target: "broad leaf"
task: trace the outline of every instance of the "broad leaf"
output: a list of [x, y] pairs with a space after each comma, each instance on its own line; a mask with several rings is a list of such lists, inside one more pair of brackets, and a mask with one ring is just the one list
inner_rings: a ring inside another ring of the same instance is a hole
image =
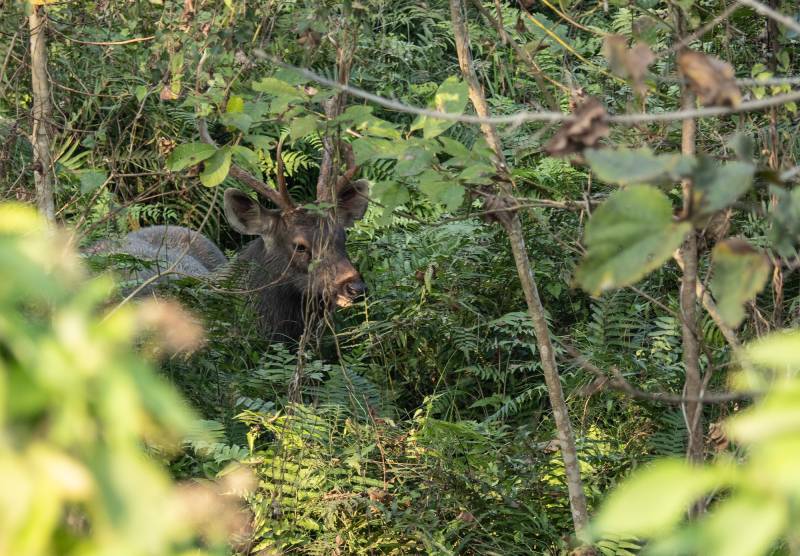
[[224, 147], [216, 151], [214, 155], [205, 162], [204, 168], [199, 177], [202, 184], [208, 187], [213, 187], [220, 184], [227, 176], [230, 169], [232, 152], [229, 148]]
[[656, 188], [645, 186], [634, 186], [623, 190], [618, 190], [611, 194], [606, 202], [597, 209], [586, 227], [585, 242], [589, 252], [576, 270], [575, 280], [580, 287], [593, 295], [598, 295], [606, 290], [626, 286], [636, 282], [651, 271], [661, 266], [681, 244], [691, 225], [686, 222], [674, 222], [672, 214], [672, 207], [668, 198]]
[[420, 175], [418, 184], [419, 190], [429, 197], [433, 203], [437, 203], [444, 204], [449, 211], [453, 211], [460, 206], [463, 200], [465, 190], [464, 187], [453, 181], [443, 179], [441, 175], [434, 171], [429, 170]]
[[743, 304], [751, 299], [763, 289], [770, 272], [770, 264], [765, 255], [752, 247], [745, 241], [737, 239], [729, 239], [717, 244], [713, 251], [713, 277], [710, 284], [712, 292], [717, 302], [718, 309], [721, 317], [730, 326], [735, 327], [739, 325], [745, 316]]
[[278, 97], [287, 97], [293, 99], [305, 99], [306, 95], [300, 91], [297, 87], [279, 79], [271, 77], [266, 77], [252, 84], [252, 89], [258, 92], [263, 92]]
[[317, 118], [312, 115], [307, 115], [305, 116], [293, 119], [290, 125], [290, 135], [294, 141], [306, 136], [316, 130], [317, 124]]
[[606, 500], [591, 527], [592, 534], [596, 538], [609, 534], [628, 536], [649, 536], [668, 531], [680, 521], [691, 504], [708, 491], [717, 486], [719, 480], [713, 470], [693, 467], [681, 460], [668, 459], [659, 461], [635, 474], [614, 490]]
[[[436, 93], [431, 106], [436, 111], [459, 115], [463, 113], [468, 100], [468, 87], [466, 83], [451, 75], [440, 85]], [[428, 139], [436, 137], [451, 127], [456, 122], [452, 120], [445, 120], [421, 115], [411, 126], [410, 131], [422, 129], [424, 138]]]
[[789, 333], [774, 333], [749, 344], [746, 351], [748, 359], [758, 365], [778, 370], [785, 369], [792, 373], [800, 371], [800, 329]]
[[253, 123], [253, 119], [249, 114], [242, 112], [226, 112], [220, 116], [220, 121], [227, 126], [237, 129], [243, 133], [247, 133], [252, 125]]
[[244, 101], [243, 97], [234, 95], [230, 97], [227, 103], [226, 108], [226, 113], [238, 113], [243, 112], [244, 108]]
[[190, 166], [193, 166], [213, 156], [217, 150], [214, 147], [205, 143], [190, 143], [177, 146], [169, 156], [166, 162], [167, 169], [173, 172], [179, 171]]
[[258, 164], [258, 158], [255, 152], [248, 148], [244, 147], [240, 145], [230, 147], [233, 155], [243, 160], [248, 164], [257, 168]]
[[404, 151], [399, 157], [395, 170], [396, 174], [400, 176], [412, 176], [420, 174], [424, 170], [429, 168], [435, 157], [428, 151], [420, 147], [412, 146]]
[[378, 182], [372, 186], [372, 196], [377, 199], [382, 206], [383, 210], [382, 214], [378, 219], [378, 223], [382, 225], [388, 224], [391, 220], [392, 211], [394, 208], [403, 204], [409, 199], [409, 194], [405, 186], [396, 182]]
[[699, 534], [696, 549], [705, 556], [758, 556], [770, 553], [770, 549], [781, 534], [788, 522], [788, 508], [784, 500], [763, 496], [740, 493], [720, 502], [709, 515], [698, 523]]
[[710, 159], [704, 157], [699, 159], [698, 164], [692, 175], [694, 184], [694, 202], [695, 212], [697, 216], [705, 217], [725, 208], [733, 203], [751, 187], [755, 167], [751, 164], [739, 161], [721, 165]]
[[689, 173], [695, 164], [695, 160], [691, 157], [675, 154], [655, 155], [649, 148], [633, 149], [614, 149], [586, 150], [584, 154], [587, 161], [598, 178], [606, 182], [621, 185], [644, 184], [658, 184], [677, 180]]
[[78, 171], [78, 175], [81, 186], [80, 190], [82, 194], [90, 193], [93, 192], [102, 186], [108, 178], [108, 176], [106, 172], [100, 170], [90, 169]]
[[265, 152], [267, 152], [273, 148], [274, 148], [276, 144], [276, 140], [273, 138], [260, 135], [245, 135], [245, 140], [258, 149], [260, 149]]

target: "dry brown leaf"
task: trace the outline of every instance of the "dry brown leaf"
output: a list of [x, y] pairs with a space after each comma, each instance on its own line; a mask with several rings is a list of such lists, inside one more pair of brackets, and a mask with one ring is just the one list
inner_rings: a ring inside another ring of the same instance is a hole
[[458, 519], [466, 523], [471, 523], [475, 521], [475, 517], [474, 516], [471, 512], [467, 511], [461, 511], [457, 517], [457, 519]]
[[161, 100], [175, 100], [179, 97], [173, 90], [172, 85], [167, 85], [162, 88], [159, 96]]
[[545, 146], [545, 151], [552, 156], [563, 156], [575, 153], [581, 152], [586, 148], [591, 148], [597, 145], [600, 139], [608, 136], [609, 128], [607, 121], [607, 113], [603, 105], [595, 97], [588, 97], [583, 103], [574, 110], [572, 119], [564, 124]]
[[718, 58], [693, 51], [686, 51], [681, 53], [678, 58], [678, 65], [681, 75], [688, 81], [689, 87], [697, 96], [701, 103], [706, 106], [738, 107], [741, 102], [741, 93], [735, 81], [735, 76], [733, 68], [730, 64]]
[[725, 432], [723, 424], [719, 422], [709, 424], [708, 443], [712, 445], [717, 453], [725, 450], [729, 444], [729, 440]]
[[619, 35], [607, 35], [604, 40], [603, 52], [609, 62], [612, 72], [631, 81], [632, 87], [637, 94], [644, 95], [647, 91], [644, 81], [644, 77], [650, 64], [655, 60], [655, 56], [649, 46], [640, 42], [635, 44], [631, 49], [627, 49], [627, 39]]

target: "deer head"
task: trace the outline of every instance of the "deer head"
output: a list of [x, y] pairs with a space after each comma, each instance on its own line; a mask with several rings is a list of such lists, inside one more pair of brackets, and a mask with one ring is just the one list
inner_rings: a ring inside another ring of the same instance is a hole
[[[363, 180], [352, 180], [357, 168], [350, 148], [342, 143], [342, 150], [347, 168], [329, 189], [318, 185], [316, 204], [320, 208], [299, 206], [291, 199], [286, 182], [281, 151], [283, 143], [279, 142], [277, 149], [277, 189], [273, 189], [238, 166], [231, 166], [230, 175], [247, 184], [274, 204], [276, 208], [268, 208], [238, 189], [228, 188], [224, 195], [224, 211], [229, 224], [242, 234], [260, 237], [264, 245], [266, 272], [273, 274], [280, 273], [279, 281], [306, 295], [320, 300], [325, 307], [347, 307], [366, 292], [366, 287], [358, 271], [348, 258], [345, 246], [346, 230], [364, 215], [367, 207], [368, 183]], [[206, 142], [210, 141], [207, 131], [201, 125], [201, 136]]]

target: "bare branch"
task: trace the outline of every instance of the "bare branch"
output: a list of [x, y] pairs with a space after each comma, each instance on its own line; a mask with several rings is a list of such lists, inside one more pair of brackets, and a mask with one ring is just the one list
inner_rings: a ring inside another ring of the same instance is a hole
[[789, 17], [771, 8], [756, 0], [738, 0], [739, 4], [750, 7], [758, 13], [767, 17], [800, 34], [800, 23]]
[[598, 380], [616, 390], [626, 394], [634, 398], [671, 404], [700, 403], [722, 403], [740, 400], [747, 400], [763, 395], [759, 392], [708, 392], [698, 396], [684, 396], [667, 392], [651, 392], [642, 390], [631, 385], [616, 366], [610, 366], [611, 376], [589, 361], [571, 345], [562, 342], [562, 347], [575, 363], [585, 370], [596, 376]]
[[[502, 116], [479, 116], [444, 112], [416, 107], [377, 95], [349, 85], [344, 85], [304, 68], [297, 67], [263, 53], [255, 52], [257, 56], [294, 71], [313, 81], [399, 112], [425, 116], [430, 118], [472, 124], [506, 125], [519, 126], [527, 122], [562, 122], [573, 121], [573, 115], [552, 111], [524, 111]], [[657, 113], [641, 113], [609, 115], [607, 121], [614, 124], [631, 126], [651, 122], [667, 122], [709, 117], [714, 117], [761, 110], [772, 107], [800, 101], [800, 90], [792, 92], [742, 103], [735, 107], [710, 107], [694, 109], [687, 109]]]

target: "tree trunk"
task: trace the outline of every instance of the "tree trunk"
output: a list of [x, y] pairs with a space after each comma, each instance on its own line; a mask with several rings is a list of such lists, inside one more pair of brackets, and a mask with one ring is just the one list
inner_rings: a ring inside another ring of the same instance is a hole
[[32, 93], [33, 97], [32, 128], [31, 140], [33, 147], [33, 167], [38, 209], [49, 222], [55, 222], [55, 207], [52, 175], [53, 169], [50, 144], [51, 134], [52, 111], [51, 96], [47, 68], [47, 54], [46, 31], [47, 17], [44, 7], [33, 5], [29, 17]]
[[[509, 236], [510, 244], [534, 329], [542, 367], [557, 430], [559, 442], [564, 463], [574, 528], [577, 534], [587, 526], [588, 516], [574, 437], [562, 389], [548, 326], [526, 249], [520, 221], [516, 212], [507, 212], [498, 218]], [[486, 117], [489, 113], [483, 90], [474, 70], [461, 0], [450, 0], [451, 15], [460, 67], [464, 78], [468, 82], [470, 98], [479, 116]], [[507, 175], [507, 168], [499, 137], [493, 125], [483, 124], [481, 129], [490, 147], [494, 151], [499, 176]], [[498, 183], [501, 197], [509, 197], [511, 193], [510, 182], [501, 179]]]

